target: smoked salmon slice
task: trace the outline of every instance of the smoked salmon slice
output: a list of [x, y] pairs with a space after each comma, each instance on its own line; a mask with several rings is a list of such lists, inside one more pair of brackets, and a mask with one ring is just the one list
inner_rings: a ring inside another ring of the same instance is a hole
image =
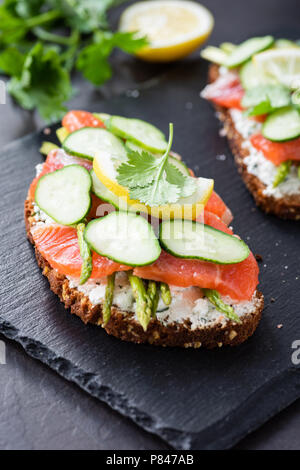
[[241, 101], [245, 93], [239, 78], [237, 74], [232, 73], [228, 73], [228, 74], [221, 76], [214, 82], [210, 84], [206, 87], [202, 93], [202, 97], [211, 101], [220, 106], [227, 108], [233, 108], [242, 109]]
[[198, 216], [197, 220], [199, 223], [203, 223], [212, 227], [218, 230], [220, 230], [224, 232], [229, 234], [233, 234], [233, 233], [232, 229], [227, 226], [227, 224], [214, 213], [210, 212], [205, 209], [203, 213]]
[[[38, 224], [31, 228], [31, 233], [35, 244], [41, 254], [48, 262], [52, 268], [56, 269], [59, 273], [70, 276], [75, 278], [79, 278], [81, 273], [82, 260], [81, 258], [76, 229], [69, 227], [57, 225]], [[121, 265], [105, 257], [102, 257], [93, 251], [93, 269], [91, 278], [100, 278], [111, 274], [117, 271], [124, 271], [132, 269], [129, 266]]]
[[233, 216], [230, 210], [218, 194], [214, 191], [213, 191], [211, 196], [205, 207], [205, 210], [212, 213], [216, 214], [226, 225], [229, 225], [233, 218]]
[[[222, 265], [196, 260], [188, 260], [177, 258], [163, 251], [160, 257], [153, 265], [133, 269], [134, 273], [140, 277], [147, 279], [151, 279], [183, 287], [196, 286], [218, 290], [223, 295], [227, 295], [238, 301], [251, 299], [258, 283], [258, 268], [256, 260], [252, 254], [243, 262], [232, 265]], [[59, 273], [76, 278], [80, 277], [82, 263], [77, 236], [76, 229], [55, 224], [51, 225], [37, 224], [31, 228], [32, 237], [39, 251], [48, 262], [52, 268], [57, 269]], [[126, 271], [132, 269], [128, 266], [121, 265], [112, 261], [93, 252], [93, 269], [91, 277], [95, 279], [107, 276], [117, 271]], [[215, 214], [205, 213], [204, 222], [227, 233], [233, 233]]]
[[70, 133], [84, 127], [96, 127], [105, 128], [104, 124], [99, 118], [95, 117], [92, 113], [84, 111], [76, 110], [72, 110], [67, 113], [62, 120], [62, 124]]
[[285, 161], [290, 160], [296, 161], [300, 161], [300, 138], [296, 138], [296, 139], [285, 142], [273, 142], [267, 139], [260, 133], [256, 133], [251, 136], [250, 139], [253, 146], [264, 154], [265, 158], [269, 160], [276, 165], [279, 165]]
[[236, 301], [251, 300], [258, 284], [258, 275], [259, 271], [257, 263], [252, 252], [247, 259], [240, 263], [229, 265], [220, 265], [208, 262], [196, 260], [190, 260], [177, 258], [163, 251], [158, 259], [152, 265], [136, 268], [134, 270], [134, 274], [145, 279], [150, 279], [181, 287], [198, 286], [202, 288], [214, 289], [224, 296], [229, 296]]

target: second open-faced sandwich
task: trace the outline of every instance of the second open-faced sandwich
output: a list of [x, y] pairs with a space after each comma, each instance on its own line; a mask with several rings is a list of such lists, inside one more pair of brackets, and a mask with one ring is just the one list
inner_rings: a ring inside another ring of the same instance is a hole
[[46, 161], [37, 167], [37, 173], [31, 184], [25, 204], [25, 217], [27, 236], [34, 246], [38, 262], [54, 291], [66, 307], [83, 320], [102, 326], [108, 333], [124, 340], [166, 346], [197, 347], [219, 347], [223, 345], [237, 345], [252, 335], [258, 325], [263, 307], [263, 295], [257, 291], [259, 269], [256, 260], [246, 244], [228, 226], [232, 219], [231, 213], [222, 200], [213, 190], [213, 180], [194, 176], [177, 154], [171, 152], [173, 129], [171, 124], [168, 142], [160, 130], [145, 121], [72, 110], [65, 116], [57, 133], [62, 143], [62, 149], [50, 143], [43, 144], [42, 151], [47, 154]]
[[248, 40], [237, 46], [230, 43], [224, 43], [218, 48], [210, 46], [203, 50], [202, 56], [212, 62], [209, 71], [209, 83], [202, 93], [203, 97], [213, 102], [218, 112], [218, 116], [224, 124], [224, 130], [227, 136], [237, 164], [244, 181], [260, 207], [267, 212], [275, 214], [279, 217], [296, 220], [300, 220], [300, 101], [299, 97], [300, 83], [300, 47], [298, 43], [283, 39], [275, 41], [271, 35]]

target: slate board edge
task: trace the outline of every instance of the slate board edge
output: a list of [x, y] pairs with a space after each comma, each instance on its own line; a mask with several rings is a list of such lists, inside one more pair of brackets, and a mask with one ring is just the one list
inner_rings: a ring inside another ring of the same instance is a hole
[[[203, 450], [221, 450], [231, 448], [245, 436], [259, 427], [275, 415], [295, 401], [300, 397], [299, 381], [295, 374], [296, 369], [292, 368], [269, 383], [258, 391], [231, 416], [226, 417], [222, 423], [218, 422], [201, 433], [186, 433], [176, 430], [162, 427], [151, 417], [138, 408], [131, 406], [127, 399], [114, 390], [98, 382], [96, 374], [88, 373], [74, 365], [69, 361], [57, 355], [41, 343], [21, 334], [16, 328], [7, 322], [2, 322], [0, 316], [0, 332], [6, 337], [19, 343], [28, 355], [47, 365], [68, 381], [72, 382], [94, 397], [107, 404], [122, 415], [133, 420], [139, 426], [151, 433], [156, 434], [175, 449], [182, 450], [198, 449]], [[257, 414], [257, 403], [261, 403], [260, 399], [269, 394], [273, 392], [280, 401], [270, 409], [261, 408]], [[285, 383], [289, 385], [288, 389], [278, 394], [276, 384], [281, 384]], [[254, 407], [256, 407], [254, 419], [252, 411]], [[236, 432], [237, 424], [239, 422], [239, 430]]]

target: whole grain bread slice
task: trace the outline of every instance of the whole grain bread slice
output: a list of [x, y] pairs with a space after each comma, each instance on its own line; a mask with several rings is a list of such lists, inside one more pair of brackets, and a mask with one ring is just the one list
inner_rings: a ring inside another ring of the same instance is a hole
[[[249, 151], [243, 147], [243, 138], [236, 129], [228, 109], [217, 105], [214, 105], [218, 113], [218, 117], [222, 121], [230, 147], [235, 159], [236, 164], [245, 184], [253, 196], [257, 205], [267, 213], [273, 214], [283, 219], [300, 220], [300, 194], [287, 196], [280, 198], [275, 198], [274, 196], [264, 194], [266, 186], [258, 177], [248, 172], [247, 166], [244, 162], [244, 159], [249, 155]], [[219, 66], [211, 63], [209, 70], [208, 81], [211, 83], [215, 81], [219, 76]]]
[[[107, 333], [123, 340], [138, 343], [149, 343], [154, 345], [165, 346], [189, 347], [198, 348], [202, 346], [208, 348], [220, 347], [224, 345], [237, 345], [243, 342], [254, 333], [260, 320], [264, 302], [263, 295], [257, 291], [254, 296], [255, 306], [252, 312], [244, 315], [240, 324], [228, 320], [225, 324], [217, 323], [200, 328], [192, 329], [188, 320], [184, 323], [173, 323], [165, 325], [156, 319], [152, 319], [149, 324], [146, 333], [134, 317], [134, 312], [123, 311], [113, 306], [109, 322], [103, 327]], [[50, 288], [59, 298], [66, 308], [73, 314], [79, 316], [84, 323], [91, 323], [102, 326], [102, 308], [101, 304], [94, 305], [90, 302], [89, 298], [75, 288], [71, 288], [67, 278], [52, 268], [35, 246], [35, 254], [39, 266], [49, 282]], [[30, 242], [35, 245], [30, 230], [32, 225], [36, 222], [34, 218], [34, 208], [31, 200], [27, 199], [25, 203], [24, 211], [27, 236]]]

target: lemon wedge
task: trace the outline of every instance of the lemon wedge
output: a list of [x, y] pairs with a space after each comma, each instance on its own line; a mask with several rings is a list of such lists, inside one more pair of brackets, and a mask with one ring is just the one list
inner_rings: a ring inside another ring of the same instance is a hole
[[274, 79], [278, 82], [293, 88], [295, 83], [299, 81], [300, 73], [300, 47], [291, 47], [287, 48], [271, 49], [255, 55], [252, 60], [256, 67], [259, 74], [270, 79]]
[[213, 28], [214, 22], [213, 16], [207, 8], [195, 2], [184, 0], [154, 0], [134, 3], [125, 10], [120, 19], [120, 31], [127, 32], [137, 32], [142, 36], [147, 36], [150, 45], [136, 52], [137, 56], [144, 60], [152, 62], [168, 62], [183, 58], [192, 52], [204, 42], [209, 36]]
[[214, 184], [214, 180], [205, 178], [196, 178], [197, 184], [196, 190], [191, 196], [180, 199], [177, 203], [151, 207], [130, 198], [128, 189], [117, 182], [117, 172], [115, 164], [110, 154], [102, 152], [98, 153], [96, 152], [93, 164], [94, 171], [97, 177], [107, 189], [119, 198], [118, 205], [120, 209], [146, 213], [154, 217], [164, 219], [182, 218], [187, 219], [196, 219], [202, 212], [212, 193]]

